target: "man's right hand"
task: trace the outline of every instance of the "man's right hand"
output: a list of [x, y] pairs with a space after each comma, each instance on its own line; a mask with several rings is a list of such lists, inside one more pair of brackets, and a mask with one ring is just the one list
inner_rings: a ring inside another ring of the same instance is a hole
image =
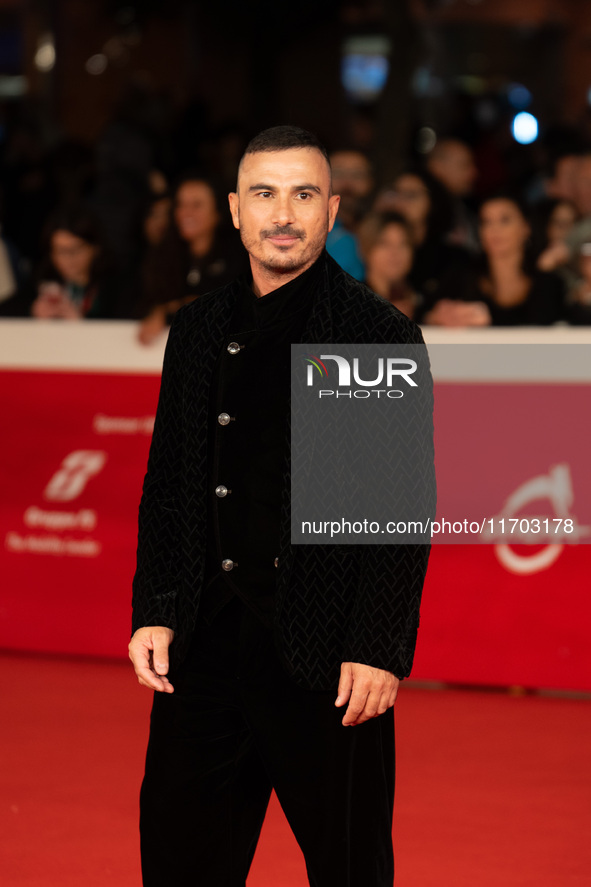
[[129, 656], [132, 662], [140, 684], [156, 691], [170, 693], [174, 692], [174, 688], [166, 676], [168, 672], [169, 662], [168, 649], [174, 637], [173, 629], [159, 626], [139, 628], [134, 634], [129, 645]]

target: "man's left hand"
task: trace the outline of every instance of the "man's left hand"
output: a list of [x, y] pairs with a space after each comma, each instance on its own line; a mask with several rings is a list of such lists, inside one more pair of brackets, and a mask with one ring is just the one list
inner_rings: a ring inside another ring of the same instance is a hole
[[342, 721], [343, 726], [360, 724], [383, 713], [390, 707], [394, 705], [400, 681], [395, 675], [388, 671], [357, 663], [346, 662], [341, 664], [341, 672], [338, 690], [338, 695], [335, 705], [339, 707], [350, 701]]

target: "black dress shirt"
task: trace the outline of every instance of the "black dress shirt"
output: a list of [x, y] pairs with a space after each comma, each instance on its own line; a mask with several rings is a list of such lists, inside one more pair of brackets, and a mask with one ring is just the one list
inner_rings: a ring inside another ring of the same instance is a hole
[[300, 276], [264, 296], [256, 298], [249, 280], [244, 277], [230, 326], [230, 331], [217, 359], [211, 392], [208, 438], [208, 508], [207, 579], [200, 606], [208, 622], [237, 594], [267, 626], [272, 624], [279, 538], [281, 495], [285, 465], [286, 424], [289, 418], [291, 373], [290, 344], [299, 342], [312, 306], [314, 285], [324, 266], [324, 254]]

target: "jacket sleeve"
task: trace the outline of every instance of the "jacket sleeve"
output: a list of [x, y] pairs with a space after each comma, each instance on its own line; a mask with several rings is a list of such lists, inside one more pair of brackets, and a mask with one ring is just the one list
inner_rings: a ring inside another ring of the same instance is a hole
[[[391, 671], [399, 678], [407, 677], [411, 672], [418, 631], [420, 606], [431, 546], [427, 540], [416, 544], [362, 545], [359, 555], [361, 560], [360, 577], [348, 625], [344, 661], [357, 662]], [[411, 502], [415, 490], [421, 490], [421, 519], [435, 518], [436, 500], [433, 437], [433, 403], [432, 380], [426, 347], [419, 327], [399, 314], [390, 316], [373, 331], [372, 342], [425, 346], [425, 356], [421, 370], [421, 385], [425, 387], [426, 395], [415, 421], [414, 435], [408, 442], [412, 463], [412, 483], [405, 489]], [[428, 534], [421, 539], [430, 539]]]
[[419, 614], [423, 587], [431, 545], [394, 544], [377, 546], [365, 546], [362, 555], [362, 576], [350, 621], [344, 656], [344, 661], [361, 663], [390, 671], [400, 678], [409, 677], [412, 667], [419, 623]]
[[179, 588], [179, 562], [178, 493], [181, 480], [181, 459], [184, 415], [183, 404], [183, 375], [181, 326], [176, 316], [173, 322], [165, 351], [159, 400], [139, 511], [137, 559], [137, 567], [133, 582], [133, 608], [132, 629], [134, 633], [139, 627], [159, 625], [176, 629], [175, 601]]

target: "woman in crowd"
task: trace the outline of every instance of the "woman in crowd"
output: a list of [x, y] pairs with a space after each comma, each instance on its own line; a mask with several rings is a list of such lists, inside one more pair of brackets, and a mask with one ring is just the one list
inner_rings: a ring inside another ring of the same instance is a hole
[[542, 201], [535, 206], [532, 217], [532, 252], [536, 259], [537, 267], [543, 271], [552, 271], [562, 267], [570, 260], [570, 253], [567, 243], [568, 236], [579, 219], [579, 215], [575, 205], [572, 201], [561, 198], [549, 198]]
[[574, 265], [577, 276], [569, 289], [568, 298], [568, 319], [572, 324], [583, 325], [591, 324], [591, 242], [583, 242], [575, 259]]
[[22, 310], [22, 301], [29, 281], [28, 268], [11, 242], [4, 239], [2, 235], [2, 229], [0, 225], [0, 317], [4, 316], [19, 315]]
[[524, 210], [512, 195], [500, 195], [486, 200], [481, 205], [479, 216], [479, 231], [483, 254], [469, 268], [447, 275], [440, 291], [440, 299], [423, 317], [423, 323], [447, 326], [518, 325], [548, 325], [566, 317], [563, 282], [557, 275], [539, 270], [532, 259], [528, 248], [531, 232]]
[[414, 252], [411, 232], [405, 219], [398, 213], [370, 213], [362, 222], [358, 231], [359, 242], [366, 269], [365, 282], [376, 293], [391, 303], [410, 318], [414, 318], [421, 302], [421, 298], [409, 283], [408, 276], [413, 266]]
[[412, 287], [423, 296], [427, 305], [433, 304], [438, 297], [441, 282], [448, 269], [463, 265], [469, 260], [468, 253], [461, 248], [450, 244], [447, 240], [454, 226], [454, 215], [451, 197], [440, 182], [429, 173], [421, 169], [411, 169], [402, 173], [395, 179], [392, 188], [379, 192], [374, 208], [378, 212], [393, 211], [403, 216], [409, 227], [414, 248], [414, 259], [409, 278]]
[[191, 175], [184, 178], [177, 187], [174, 195], [172, 224], [160, 243], [148, 251], [143, 268], [143, 303], [139, 311], [143, 318], [139, 330], [139, 339], [144, 344], [150, 344], [164, 328], [178, 308], [200, 295], [224, 285], [234, 278], [245, 266], [245, 255], [236, 232], [232, 230], [226, 234], [222, 229], [220, 212], [213, 184], [204, 177]]
[[31, 313], [34, 317], [43, 319], [52, 318], [70, 319], [89, 318], [111, 318], [124, 317], [128, 314], [127, 289], [123, 278], [110, 272], [99, 230], [93, 217], [83, 209], [61, 212], [49, 223], [45, 238], [44, 259], [39, 270], [36, 296], [31, 307]]
[[170, 197], [166, 192], [152, 194], [148, 202], [144, 216], [142, 220], [142, 239], [147, 247], [156, 247], [160, 245], [164, 239], [169, 229], [172, 205], [172, 201]]

